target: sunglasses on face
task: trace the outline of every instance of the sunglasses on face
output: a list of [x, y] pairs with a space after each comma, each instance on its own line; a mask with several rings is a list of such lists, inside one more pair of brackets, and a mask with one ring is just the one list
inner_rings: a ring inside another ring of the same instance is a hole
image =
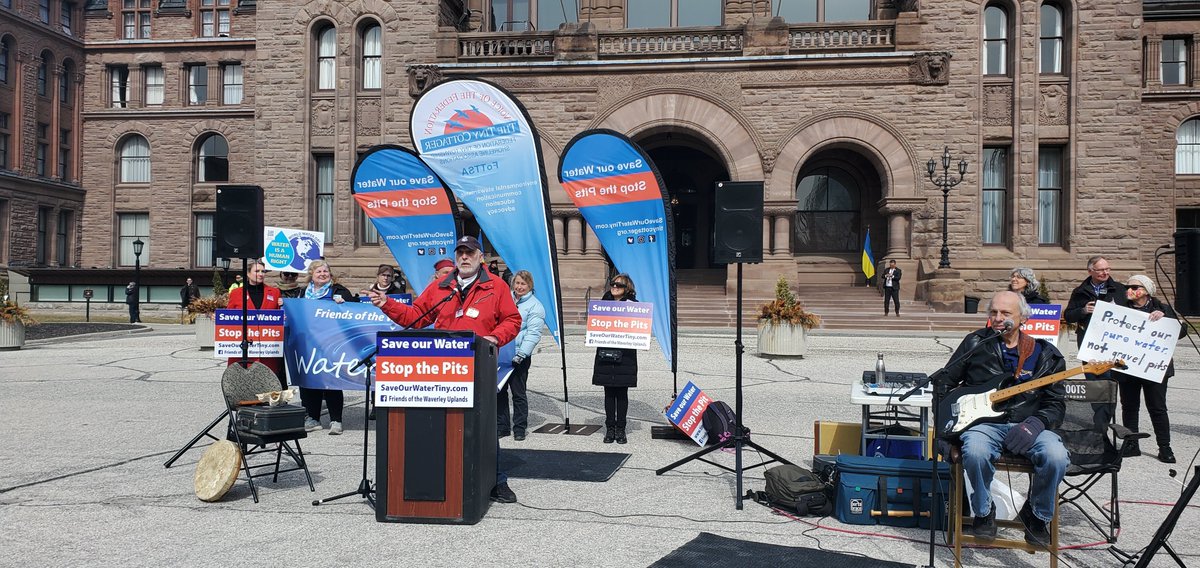
[[628, 287], [624, 284], [615, 282], [610, 284], [610, 287], [613, 288], [621, 289], [625, 289]]
[[1144, 287], [1140, 285], [1128, 285], [1127, 288], [1134, 290], [1140, 290], [1144, 289]]

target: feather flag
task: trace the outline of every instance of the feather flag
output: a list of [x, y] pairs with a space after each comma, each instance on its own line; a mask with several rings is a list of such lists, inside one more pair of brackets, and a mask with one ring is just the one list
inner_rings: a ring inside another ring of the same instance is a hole
[[871, 242], [869, 229], [868, 227], [864, 242], [861, 263], [862, 261], [862, 271], [867, 279], [873, 278], [875, 274], [875, 263], [871, 249]]

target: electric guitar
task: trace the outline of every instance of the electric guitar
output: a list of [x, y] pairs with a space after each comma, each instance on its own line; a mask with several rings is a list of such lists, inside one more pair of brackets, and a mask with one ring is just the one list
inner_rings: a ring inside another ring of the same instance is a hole
[[995, 410], [996, 405], [1022, 393], [1058, 382], [1079, 374], [1102, 374], [1114, 368], [1125, 369], [1126, 365], [1122, 359], [1117, 361], [1087, 363], [1079, 367], [1028, 381], [1002, 390], [996, 390], [1009, 376], [999, 376], [984, 384], [959, 387], [947, 393], [938, 406], [938, 416], [942, 423], [938, 435], [954, 438], [960, 436], [964, 431], [978, 423], [1001, 421], [1005, 413]]

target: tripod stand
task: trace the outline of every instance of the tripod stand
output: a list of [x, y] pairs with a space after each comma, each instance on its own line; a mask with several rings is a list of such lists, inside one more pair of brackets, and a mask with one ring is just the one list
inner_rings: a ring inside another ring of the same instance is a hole
[[362, 460], [362, 476], [358, 487], [353, 491], [340, 494], [330, 497], [313, 501], [311, 505], [316, 506], [329, 502], [355, 495], [359, 495], [366, 499], [369, 506], [374, 510], [375, 506], [374, 490], [368, 477], [368, 462], [370, 411], [372, 404], [371, 390], [373, 365], [369, 364], [376, 354], [372, 352], [357, 363], [351, 371], [363, 366], [368, 365], [367, 375], [364, 381], [364, 414]]
[[[733, 436], [713, 446], [701, 450], [656, 471], [656, 475], [661, 475], [693, 460], [699, 460], [735, 474], [736, 478], [735, 506], [737, 510], [743, 510], [743, 471], [776, 462], [790, 464], [792, 463], [750, 440], [750, 431], [742, 424], [743, 392], [742, 359], [744, 348], [742, 337], [742, 316], [743, 300], [742, 295], [743, 263], [737, 262], [736, 330], [735, 351], [735, 422]], [[724, 465], [708, 460], [704, 456], [717, 450], [730, 447], [735, 448], [735, 467], [731, 469]], [[743, 468], [742, 463], [742, 448], [747, 445], [772, 458], [755, 465]]]
[[1130, 554], [1111, 546], [1108, 551], [1122, 561], [1122, 566], [1128, 566], [1136, 562], [1135, 568], [1146, 568], [1160, 548], [1165, 550], [1181, 568], [1186, 568], [1186, 565], [1167, 540], [1171, 535], [1183, 511], [1188, 507], [1191, 500], [1200, 486], [1200, 466], [1195, 466], [1192, 478], [1181, 494], [1179, 499], [1158, 529], [1145, 549], [1136, 553]]

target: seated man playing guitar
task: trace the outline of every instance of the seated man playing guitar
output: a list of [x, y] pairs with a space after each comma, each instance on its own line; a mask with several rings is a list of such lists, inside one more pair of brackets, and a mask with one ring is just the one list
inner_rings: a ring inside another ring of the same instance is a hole
[[984, 412], [981, 417], [993, 422], [976, 422], [964, 409], [972, 403], [967, 400], [972, 394], [1015, 385], [1065, 371], [1065, 360], [1059, 350], [1043, 339], [1035, 339], [1020, 332], [1020, 325], [1030, 317], [1030, 307], [1021, 295], [1007, 291], [997, 293], [988, 304], [990, 329], [981, 329], [966, 336], [950, 360], [955, 363], [946, 369], [946, 382], [941, 388], [954, 389], [946, 394], [938, 410], [939, 432], [946, 437], [960, 431], [963, 470], [973, 489], [970, 501], [976, 516], [971, 532], [978, 538], [989, 540], [996, 538], [995, 512], [989, 490], [995, 471], [994, 462], [1003, 451], [1028, 458], [1034, 467], [1028, 503], [1032, 513], [1021, 515], [1026, 525], [1025, 540], [1033, 545], [1046, 546], [1050, 543], [1049, 523], [1053, 519], [1057, 489], [1069, 464], [1069, 457], [1060, 437], [1051, 430], [1061, 424], [1065, 406], [1065, 390], [1058, 377], [1051, 383], [1010, 397], [989, 416]]

